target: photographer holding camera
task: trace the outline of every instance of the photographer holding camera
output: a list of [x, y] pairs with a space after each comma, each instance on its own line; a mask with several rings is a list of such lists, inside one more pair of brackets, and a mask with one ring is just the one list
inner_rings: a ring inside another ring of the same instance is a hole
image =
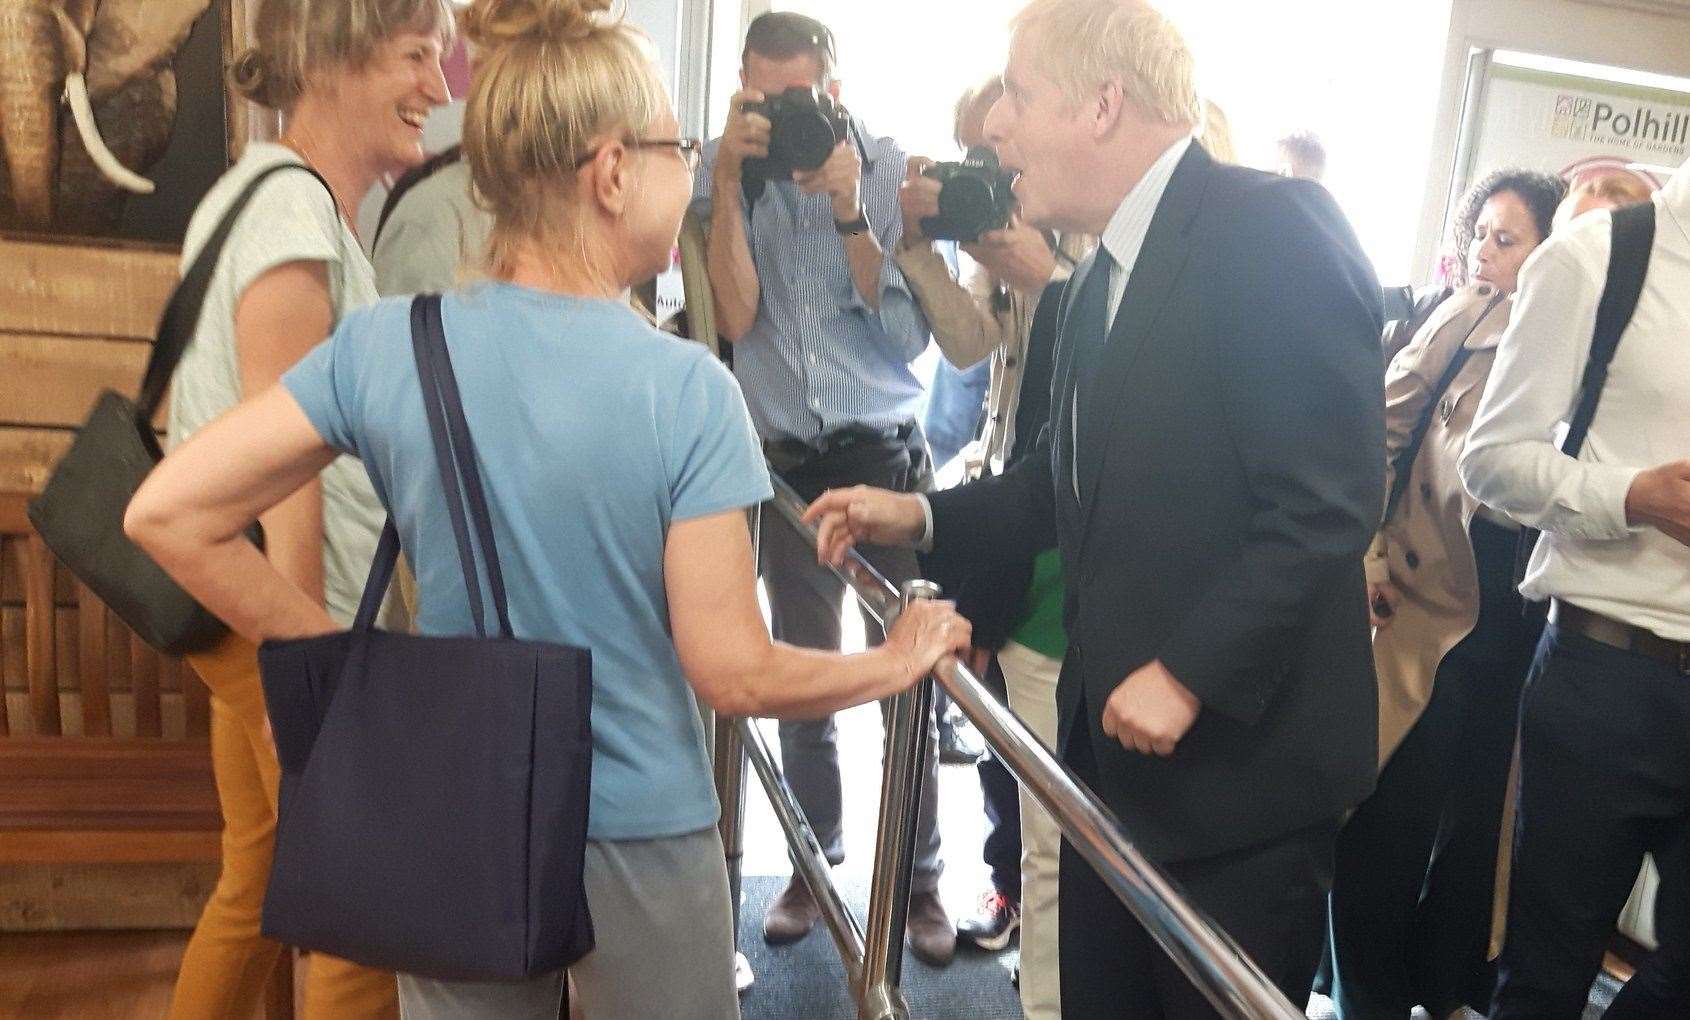
[[[946, 359], [961, 369], [991, 359], [984, 422], [979, 438], [964, 451], [967, 480], [1000, 473], [1031, 450], [1048, 413], [1055, 339], [1054, 308], [1070, 271], [1096, 240], [1072, 233], [1059, 240], [1021, 221], [1014, 208], [1010, 176], [999, 169], [995, 152], [985, 145], [985, 116], [1002, 95], [1001, 79], [995, 78], [963, 94], [956, 105], [955, 140], [968, 157], [958, 164], [912, 157], [899, 195], [905, 229], [895, 255]], [[959, 939], [989, 950], [1001, 949], [1021, 925], [1020, 992], [1025, 1015], [1031, 1020], [1060, 1017], [1057, 956], [1057, 877], [1060, 831], [1036, 800], [1023, 794], [1002, 764], [988, 757], [978, 765], [989, 827], [983, 853], [993, 881], [975, 916], [958, 922]], [[986, 682], [1049, 746], [1056, 746], [1056, 682], [1066, 644], [1061, 619], [1063, 588], [1060, 557], [1055, 550], [1002, 567], [939, 579], [975, 627], [976, 647], [995, 656], [983, 673]], [[973, 262], [956, 278], [935, 240], [958, 242]], [[1047, 287], [1052, 297], [1041, 318], [1034, 316]]]
[[[838, 105], [834, 42], [827, 27], [803, 15], [777, 11], [759, 16], [748, 26], [742, 58], [742, 91], [734, 96], [724, 135], [706, 145], [693, 196], [709, 213], [707, 261], [721, 337], [732, 345], [734, 369], [772, 467], [808, 501], [830, 487], [863, 483], [908, 492], [930, 487], [932, 470], [917, 419], [923, 390], [910, 365], [928, 344], [926, 323], [890, 253], [903, 233], [896, 194], [905, 172], [905, 155], [891, 139], [873, 137]], [[777, 525], [762, 529], [762, 564], [774, 634], [782, 641], [820, 649], [839, 648], [842, 587], [791, 529]], [[781, 722], [779, 729], [785, 774], [831, 862], [843, 862], [840, 774], [835, 723], [830, 719]], [[941, 867], [936, 819], [937, 760], [931, 749], [917, 823], [917, 851], [907, 925], [911, 949], [924, 962], [942, 967], [954, 954], [955, 932], [936, 891]], [[765, 916], [764, 938], [774, 945], [795, 941], [808, 932], [821, 913], [804, 882], [796, 875]], [[869, 558], [895, 582], [917, 576], [915, 556], [906, 550], [868, 550]], [[868, 626], [871, 642], [879, 642], [878, 626]]]
[[[1011, 175], [998, 168], [995, 152], [985, 144], [984, 119], [1003, 91], [996, 77], [960, 97], [956, 114], [956, 142], [969, 156], [961, 163], [937, 163], [924, 157], [910, 157], [899, 198], [904, 230], [894, 255], [948, 362], [963, 370], [990, 357], [992, 378], [987, 392], [986, 423], [965, 475], [970, 481], [985, 472], [1002, 473], [1015, 443], [1015, 420], [1020, 400], [1028, 336], [1039, 297], [1048, 284], [1064, 280], [1094, 242], [1075, 234], [1053, 243], [1052, 236], [1023, 222], [1014, 211]], [[958, 280], [934, 241], [957, 241], [975, 265]]]

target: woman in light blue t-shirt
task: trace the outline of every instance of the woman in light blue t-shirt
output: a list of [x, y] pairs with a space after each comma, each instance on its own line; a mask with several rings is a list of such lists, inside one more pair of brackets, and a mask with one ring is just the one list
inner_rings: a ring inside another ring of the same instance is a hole
[[[665, 269], [689, 195], [696, 142], [675, 138], [679, 127], [639, 33], [603, 13], [609, 0], [477, 0], [464, 18], [480, 62], [466, 112], [464, 150], [478, 194], [494, 216], [485, 281], [444, 297], [443, 322], [484, 479], [517, 637], [587, 646], [594, 657], [594, 760], [585, 880], [597, 948], [570, 970], [587, 1016], [734, 1017], [732, 913], [696, 696], [726, 715], [815, 717], [902, 691], [969, 642], [969, 627], [947, 604], [919, 604], [903, 615], [880, 648], [847, 657], [772, 643], [756, 601], [753, 555], [744, 511], [772, 492], [759, 447], [735, 379], [700, 346], [660, 334], [628, 308], [626, 290]], [[474, 632], [411, 354], [408, 302], [396, 299], [348, 316], [331, 337], [273, 387], [210, 425], [160, 464], [130, 507], [129, 531], [169, 572], [239, 633], [259, 641], [331, 632], [335, 623], [242, 537], [246, 526], [344, 452], [360, 456], [414, 559], [423, 634]], [[400, 1000], [407, 1016], [556, 1017], [561, 973], [519, 983], [446, 982], [400, 975]]]

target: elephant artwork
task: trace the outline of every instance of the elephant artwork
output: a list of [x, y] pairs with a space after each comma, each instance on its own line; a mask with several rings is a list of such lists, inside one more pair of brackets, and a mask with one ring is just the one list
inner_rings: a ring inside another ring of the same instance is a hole
[[210, 6], [210, 0], [0, 0], [0, 151], [5, 165], [0, 174], [0, 229], [98, 236], [110, 230], [122, 213], [127, 195], [151, 193], [154, 185], [142, 175], [159, 160], [170, 143], [177, 110], [177, 81], [172, 62], [194, 25]]

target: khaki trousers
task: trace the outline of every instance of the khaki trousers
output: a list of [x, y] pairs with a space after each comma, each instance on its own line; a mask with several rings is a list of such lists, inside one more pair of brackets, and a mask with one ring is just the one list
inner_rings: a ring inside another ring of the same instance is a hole
[[[1026, 1020], [1060, 1020], [1059, 907], [1059, 863], [1062, 838], [1061, 829], [1025, 787], [1020, 792], [1022, 852], [1021, 871], [1023, 914], [1020, 947], [1020, 995]], [[996, 655], [1005, 679], [1010, 709], [1054, 752], [1057, 734], [1056, 686], [1062, 663], [1011, 640]]]
[[[213, 767], [224, 821], [221, 875], [189, 942], [175, 986], [169, 1017], [173, 1020], [211, 1020], [252, 1016], [283, 947], [259, 935], [260, 914], [272, 858], [280, 768], [268, 730], [254, 645], [233, 634], [207, 652], [189, 656], [189, 662], [211, 690]], [[395, 976], [318, 954], [310, 955], [306, 972], [303, 1016], [312, 1020], [345, 1020], [398, 1017]]]

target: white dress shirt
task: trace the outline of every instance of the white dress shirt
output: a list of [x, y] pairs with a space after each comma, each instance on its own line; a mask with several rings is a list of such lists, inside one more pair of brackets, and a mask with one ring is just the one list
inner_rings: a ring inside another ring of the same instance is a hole
[[1543, 532], [1520, 590], [1530, 599], [1556, 598], [1675, 640], [1690, 640], [1690, 549], [1654, 528], [1627, 524], [1626, 494], [1640, 471], [1690, 457], [1690, 167], [1688, 163], [1656, 197], [1657, 223], [1649, 270], [1634, 318], [1622, 336], [1588, 437], [1576, 461], [1559, 452], [1590, 351], [1595, 320], [1609, 262], [1611, 218], [1606, 212], [1586, 215], [1545, 242], [1523, 267], [1514, 313], [1459, 466], [1463, 483], [1474, 497]]
[[[1101, 235], [1101, 243], [1115, 262], [1111, 270], [1109, 297], [1109, 328], [1111, 328], [1155, 214], [1177, 167], [1195, 140], [1190, 136], [1184, 136], [1172, 144], [1156, 160], [1122, 200]], [[925, 496], [920, 496], [925, 516], [923, 535], [917, 547], [922, 551], [931, 551], [933, 538], [932, 510]], [[1071, 434], [1077, 436], [1077, 399], [1072, 406]], [[1075, 461], [1071, 483], [1078, 496], [1077, 458], [1071, 458]], [[1083, 286], [1083, 278], [1075, 277], [1072, 286]]]

